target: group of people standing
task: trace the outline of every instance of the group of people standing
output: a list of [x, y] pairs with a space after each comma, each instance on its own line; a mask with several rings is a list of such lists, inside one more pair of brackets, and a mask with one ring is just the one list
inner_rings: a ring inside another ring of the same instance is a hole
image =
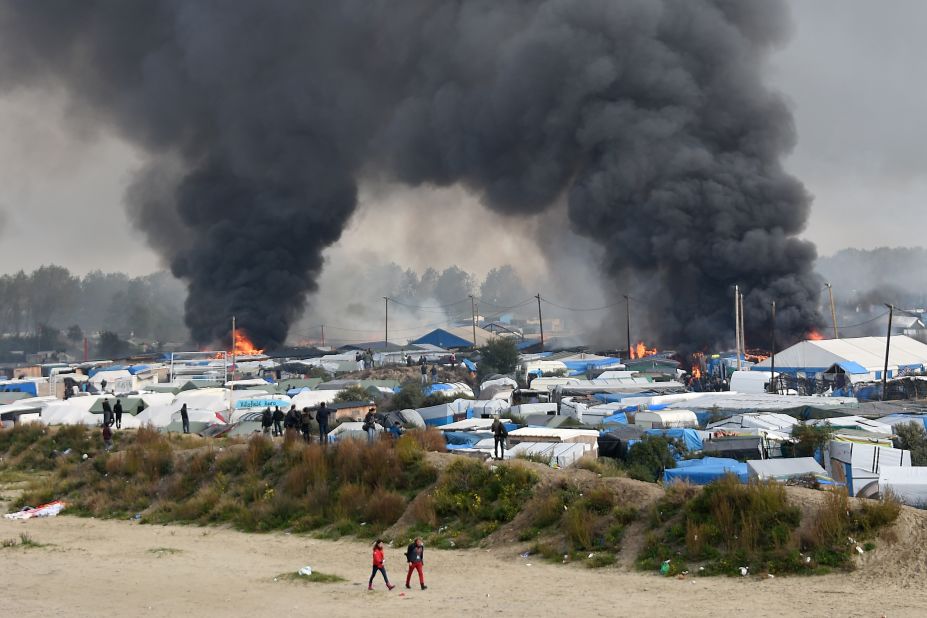
[[[121, 399], [116, 398], [115, 402], [112, 406], [108, 399], [104, 398], [102, 404], [103, 415], [102, 428], [102, 434], [105, 450], [109, 450], [112, 448], [113, 428], [122, 429], [122, 418], [124, 411]], [[139, 399], [137, 411], [137, 414], [142, 412], [145, 406], [143, 402]]]
[[328, 443], [329, 422], [331, 411], [323, 401], [314, 411], [307, 407], [298, 410], [294, 404], [285, 414], [277, 405], [272, 412], [269, 407], [262, 412], [261, 421], [263, 435], [282, 436], [289, 431], [294, 431], [299, 433], [304, 441], [308, 443], [312, 441], [312, 420], [316, 421], [319, 429], [319, 442], [323, 444]]
[[[426, 590], [423, 572], [424, 550], [422, 538], [415, 538], [413, 542], [407, 547], [406, 554], [408, 569], [405, 585], [407, 589], [411, 588], [410, 583], [413, 572], [417, 572], [421, 589]], [[373, 590], [373, 581], [378, 572], [381, 573], [388, 590], [392, 590], [395, 586], [390, 583], [385, 568], [385, 553], [382, 539], [376, 539], [373, 548], [373, 559], [372, 570], [368, 584], [368, 590]]]

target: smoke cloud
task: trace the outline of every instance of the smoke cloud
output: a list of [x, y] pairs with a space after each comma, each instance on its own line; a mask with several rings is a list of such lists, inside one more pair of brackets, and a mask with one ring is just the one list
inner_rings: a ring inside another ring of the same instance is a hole
[[232, 313], [260, 345], [279, 345], [317, 287], [325, 248], [336, 242], [356, 209], [359, 182], [380, 177], [412, 186], [464, 186], [495, 212], [522, 217], [566, 207], [572, 229], [602, 246], [605, 271], [617, 282], [628, 274], [655, 282], [646, 297], [663, 342], [692, 348], [722, 341], [732, 326], [730, 285], [746, 287], [747, 327], [764, 328], [770, 300], [778, 301], [779, 331], [793, 337], [816, 323], [819, 284], [812, 272], [814, 247], [796, 238], [807, 218], [810, 199], [800, 183], [783, 172], [779, 159], [794, 145], [794, 130], [787, 106], [760, 81], [765, 56], [789, 31], [784, 3], [770, 0], [541, 0], [531, 1], [459, 0], [306, 2], [225, 0], [141, 2], [48, 0], [5, 4], [0, 10], [0, 85], [66, 88], [77, 118], [116, 129], [150, 157], [127, 195], [133, 219], [189, 287], [185, 316], [194, 338], [203, 344], [226, 336]]

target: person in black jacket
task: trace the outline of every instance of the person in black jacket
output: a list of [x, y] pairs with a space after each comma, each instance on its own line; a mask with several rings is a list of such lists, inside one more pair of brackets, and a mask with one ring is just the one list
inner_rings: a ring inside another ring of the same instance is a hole
[[279, 406], [275, 406], [275, 409], [273, 413], [273, 436], [283, 436], [283, 429], [282, 424], [284, 420], [284, 414], [279, 408]]
[[504, 425], [498, 417], [496, 417], [492, 424], [491, 428], [494, 439], [494, 458], [500, 460], [504, 458], [507, 435], [507, 431]]
[[117, 429], [121, 429], [121, 423], [123, 412], [121, 401], [117, 399], [113, 408], [113, 412], [115, 417], [115, 425]]
[[417, 571], [422, 591], [428, 588], [424, 583], [423, 568], [423, 553], [424, 549], [422, 539], [417, 537], [407, 548], [406, 554], [408, 565], [408, 570], [405, 587], [409, 590], [411, 577], [413, 572]]
[[189, 418], [187, 410], [187, 404], [185, 403], [181, 406], [180, 412], [182, 424], [184, 434], [189, 434], [190, 432]]
[[320, 444], [328, 444], [328, 423], [330, 412], [325, 402], [322, 402], [319, 407], [316, 414], [316, 419], [319, 425], [320, 437]]
[[291, 408], [287, 412], [285, 416], [284, 423], [284, 427], [287, 431], [291, 429], [297, 431], [299, 430], [299, 414], [296, 409], [295, 405], [291, 405]]
[[272, 430], [273, 420], [273, 416], [271, 412], [269, 407], [262, 412], [261, 420], [262, 432], [265, 436], [266, 435], [270, 434]]
[[102, 404], [103, 414], [103, 426], [109, 426], [113, 423], [112, 414], [112, 409], [108, 400], [109, 399], [104, 399]]
[[300, 415], [300, 427], [303, 438], [306, 443], [311, 443], [311, 422], [312, 418], [308, 407], [304, 407]]

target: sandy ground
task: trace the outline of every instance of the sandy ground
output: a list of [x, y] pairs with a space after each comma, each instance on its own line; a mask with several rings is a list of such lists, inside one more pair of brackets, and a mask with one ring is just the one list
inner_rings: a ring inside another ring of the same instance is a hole
[[[818, 577], [666, 579], [656, 575], [547, 564], [518, 556], [514, 549], [426, 552], [427, 591], [404, 589], [403, 548], [387, 548], [387, 570], [398, 587], [390, 593], [379, 580], [373, 593], [365, 591], [369, 570], [369, 546], [354, 541], [326, 541], [285, 534], [245, 534], [224, 529], [149, 525], [61, 516], [53, 519], [16, 522], [0, 519], [0, 539], [17, 539], [23, 531], [44, 548], [0, 548], [0, 616], [265, 616], [288, 615], [356, 616], [436, 615], [579, 616], [927, 616], [927, 602], [922, 565], [912, 565], [903, 576], [869, 566], [854, 574]], [[348, 581], [332, 584], [274, 581], [275, 576], [308, 565], [322, 572], [340, 575]]]

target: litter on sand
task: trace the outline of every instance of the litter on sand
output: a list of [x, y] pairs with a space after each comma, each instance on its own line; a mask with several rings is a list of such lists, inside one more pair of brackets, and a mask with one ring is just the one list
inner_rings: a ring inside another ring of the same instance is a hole
[[58, 515], [65, 507], [65, 503], [59, 500], [40, 505], [37, 507], [25, 507], [21, 510], [17, 512], [3, 515], [5, 518], [13, 520], [26, 520], [37, 517], [53, 517]]
[[311, 576], [313, 571], [312, 570], [311, 566], [307, 565], [298, 570], [297, 574], [303, 576]]

